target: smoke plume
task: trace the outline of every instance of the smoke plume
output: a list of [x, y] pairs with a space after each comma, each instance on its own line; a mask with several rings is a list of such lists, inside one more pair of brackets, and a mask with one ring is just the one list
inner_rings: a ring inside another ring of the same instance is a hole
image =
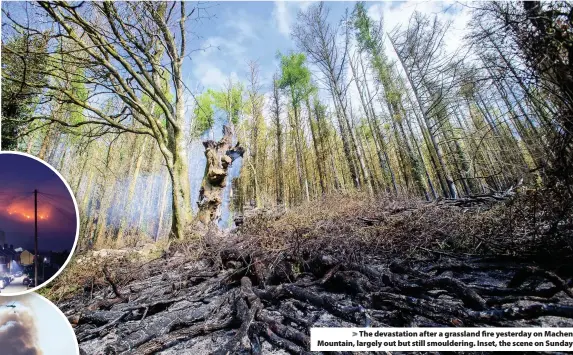
[[[39, 348], [37, 341], [37, 330], [35, 325], [34, 318], [30, 310], [22, 300], [20, 296], [16, 302], [15, 298], [7, 297], [1, 297], [0, 302], [0, 353], [7, 355], [42, 355], [43, 353]], [[11, 304], [15, 304], [16, 308], [6, 307]]]

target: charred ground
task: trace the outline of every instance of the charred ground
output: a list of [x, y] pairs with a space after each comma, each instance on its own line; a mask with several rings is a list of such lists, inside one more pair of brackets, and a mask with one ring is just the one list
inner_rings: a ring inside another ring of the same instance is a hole
[[358, 326], [386, 327], [447, 326], [573, 326], [572, 216], [566, 193], [554, 189], [521, 191], [429, 203], [354, 195], [332, 196], [284, 212], [278, 211], [259, 211], [247, 217], [241, 227], [226, 235], [214, 229], [169, 247], [141, 258], [137, 252], [94, 253], [76, 256], [73, 264], [47, 292], [68, 316], [75, 328], [82, 351], [87, 354], [160, 354], [309, 353], [309, 327]]

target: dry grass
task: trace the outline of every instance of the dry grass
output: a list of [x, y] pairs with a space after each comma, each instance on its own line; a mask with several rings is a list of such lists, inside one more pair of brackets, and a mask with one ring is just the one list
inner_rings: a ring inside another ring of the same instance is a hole
[[87, 260], [81, 257], [75, 258], [69, 263], [64, 271], [47, 287], [43, 288], [38, 292], [54, 302], [58, 302], [70, 295], [74, 295], [83, 291], [84, 286], [93, 285], [95, 289], [104, 282], [101, 271], [103, 266], [117, 263], [117, 259], [113, 258], [106, 258]]
[[46, 287], [42, 288], [39, 293], [55, 302], [60, 301], [79, 292], [85, 292], [88, 288], [91, 293], [99, 288], [109, 286], [102, 271], [105, 266], [108, 270], [120, 269], [137, 271], [139, 267], [161, 257], [164, 251], [170, 246], [167, 240], [161, 240], [153, 245], [147, 244], [145, 248], [118, 249], [106, 248], [93, 252], [85, 253], [81, 255], [75, 255], [62, 273], [50, 284]]
[[359, 193], [332, 195], [290, 209], [285, 213], [269, 211], [251, 216], [237, 232], [227, 235], [213, 230], [191, 229], [184, 240], [159, 243], [155, 250], [144, 257], [133, 251], [120, 257], [114, 255], [106, 258], [88, 259], [77, 255], [63, 273], [42, 293], [51, 299], [57, 301], [94, 287], [108, 287], [101, 271], [104, 264], [110, 269], [119, 268], [137, 270], [139, 266], [160, 257], [166, 249], [170, 254], [177, 253], [188, 261], [204, 258], [217, 259], [221, 250], [235, 250], [268, 265], [273, 265], [278, 260], [290, 256], [300, 260], [319, 254], [331, 254], [344, 259], [358, 262], [373, 258], [389, 260], [397, 255], [401, 258], [455, 254], [471, 254], [518, 257], [534, 260], [553, 260], [569, 258], [573, 255], [573, 215], [570, 205], [557, 192], [529, 191], [520, 193], [507, 201], [491, 205], [480, 205], [469, 208], [455, 207], [445, 203], [383, 197], [370, 197]]
[[572, 226], [571, 215], [566, 213], [555, 198], [546, 199], [545, 193], [530, 191], [520, 193], [507, 201], [491, 205], [480, 205], [469, 208], [455, 207], [445, 203], [430, 203], [409, 199], [373, 198], [360, 194], [334, 195], [293, 208], [278, 218], [268, 215], [260, 215], [250, 220], [241, 231], [245, 244], [268, 252], [311, 253], [318, 251], [347, 255], [367, 255], [381, 257], [399, 254], [404, 257], [432, 253], [447, 253], [484, 254], [500, 256], [547, 257], [546, 250], [550, 247], [554, 256], [558, 251], [565, 256], [573, 254], [571, 239]]

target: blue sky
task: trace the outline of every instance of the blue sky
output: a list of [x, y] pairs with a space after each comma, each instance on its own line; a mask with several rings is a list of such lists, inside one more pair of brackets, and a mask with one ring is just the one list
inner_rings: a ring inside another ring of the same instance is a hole
[[[294, 43], [290, 37], [290, 31], [296, 19], [297, 11], [306, 9], [312, 2], [278, 1], [280, 2], [228, 2], [210, 3], [209, 14], [212, 18], [202, 22], [196, 33], [199, 38], [194, 41], [195, 48], [208, 48], [192, 55], [191, 65], [188, 66], [186, 75], [190, 87], [197, 88], [211, 87], [216, 88], [222, 87], [229, 77], [244, 79], [248, 76], [248, 62], [252, 60], [259, 64], [261, 72], [261, 82], [270, 83], [273, 74], [278, 67], [277, 52], [287, 53], [296, 49]], [[352, 10], [354, 2], [332, 2], [328, 4], [332, 20], [339, 21], [347, 7]]]
[[[260, 78], [264, 91], [270, 90], [272, 76], [278, 67], [277, 52], [286, 53], [297, 48], [291, 38], [290, 33], [298, 11], [307, 9], [313, 2], [278, 1], [276, 2], [227, 2], [209, 3], [207, 13], [209, 17], [196, 24], [189, 24], [193, 39], [189, 46], [199, 50], [192, 54], [185, 67], [185, 79], [187, 86], [195, 92], [199, 92], [206, 88], [221, 89], [230, 77], [236, 80], [246, 81], [248, 74], [248, 61], [256, 60], [260, 67]], [[453, 25], [449, 40], [452, 49], [459, 46], [469, 17], [469, 11], [452, 2], [420, 1], [410, 2], [366, 2], [368, 13], [376, 21], [383, 17], [385, 30], [389, 31], [399, 25], [405, 28], [413, 12], [418, 11], [430, 14], [435, 14], [444, 19], [453, 20]], [[330, 20], [334, 23], [340, 21], [346, 9], [352, 11], [355, 2], [337, 1], [326, 4], [330, 10]], [[389, 57], [394, 56], [387, 45]]]
[[[200, 38], [194, 42], [196, 48], [208, 48], [192, 55], [191, 65], [187, 67], [191, 87], [216, 87], [224, 85], [229, 76], [243, 78], [247, 76], [248, 70], [248, 61], [253, 60], [259, 63], [261, 71], [261, 80], [269, 83], [278, 63], [276, 56], [278, 51], [285, 53], [295, 49], [294, 44], [289, 36], [292, 25], [296, 18], [297, 11], [308, 7], [311, 2], [223, 2], [210, 4], [209, 14], [214, 17], [203, 22], [196, 33]], [[336, 2], [329, 4], [333, 17], [339, 18], [342, 14], [346, 5], [353, 5], [348, 3]]]
[[[272, 75], [278, 68], [277, 51], [284, 53], [297, 49], [290, 35], [298, 11], [307, 9], [312, 3], [311, 1], [241, 2], [201, 2], [200, 21], [189, 20], [187, 28], [188, 47], [191, 57], [184, 62], [184, 83], [196, 94], [208, 88], [221, 89], [230, 78], [245, 82], [248, 76], [248, 61], [257, 61], [260, 68], [260, 79], [264, 91], [270, 91]], [[461, 7], [457, 1], [439, 1], [419, 0], [417, 1], [374, 1], [366, 3], [369, 16], [376, 20], [383, 19], [386, 32], [400, 25], [405, 28], [411, 15], [415, 11], [438, 15], [441, 19], [453, 21], [453, 26], [448, 35], [448, 40], [452, 49], [460, 45], [469, 16], [469, 9]], [[327, 2], [332, 23], [339, 22], [347, 8], [351, 12], [355, 2], [347, 1]], [[22, 14], [22, 4], [4, 3], [3, 8]], [[188, 110], [195, 103], [190, 94], [186, 100]], [[391, 60], [394, 56], [389, 45], [385, 46]], [[358, 95], [351, 86], [351, 96]], [[322, 93], [323, 100], [328, 98]], [[359, 102], [356, 97], [352, 102]]]

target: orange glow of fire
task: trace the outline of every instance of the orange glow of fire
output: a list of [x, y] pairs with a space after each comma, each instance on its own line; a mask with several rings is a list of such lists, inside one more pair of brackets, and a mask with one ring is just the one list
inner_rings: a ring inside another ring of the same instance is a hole
[[[34, 208], [33, 204], [20, 202], [17, 202], [10, 205], [7, 209], [8, 215], [15, 219], [27, 222], [30, 221], [30, 222], [34, 220]], [[41, 205], [38, 208], [38, 220], [49, 220], [51, 211], [51, 206]]]

